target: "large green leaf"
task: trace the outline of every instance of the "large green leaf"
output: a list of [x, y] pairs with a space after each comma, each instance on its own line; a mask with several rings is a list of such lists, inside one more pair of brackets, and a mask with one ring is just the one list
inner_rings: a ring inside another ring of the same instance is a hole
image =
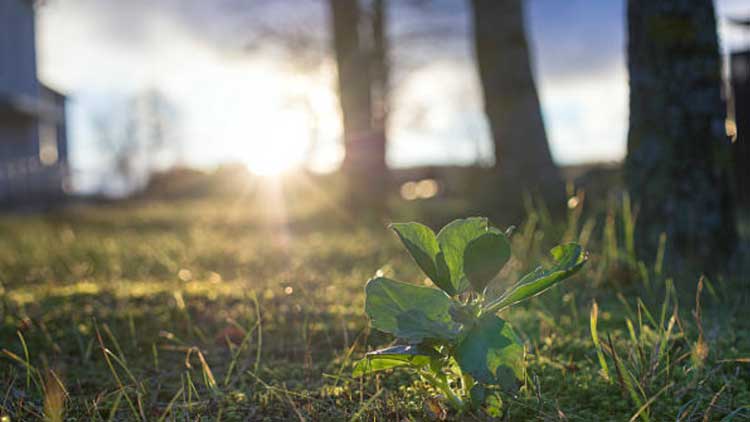
[[540, 267], [526, 275], [500, 297], [485, 306], [485, 312], [496, 312], [514, 304], [539, 294], [561, 281], [575, 274], [584, 264], [588, 260], [588, 255], [579, 244], [572, 243], [562, 245], [558, 245], [550, 251], [554, 262], [548, 268]]
[[433, 231], [428, 227], [419, 223], [413, 222], [406, 223], [393, 223], [388, 227], [394, 230], [414, 260], [426, 275], [439, 287], [452, 295], [456, 293], [450, 282], [450, 276], [442, 256], [439, 244]]
[[471, 283], [475, 291], [482, 292], [486, 286], [499, 272], [507, 262], [509, 260], [511, 252], [509, 240], [503, 233], [497, 230], [492, 229], [469, 242], [464, 252], [464, 272], [466, 276]]
[[454, 292], [449, 294], [461, 293], [469, 287], [469, 283], [464, 272], [464, 255], [467, 245], [473, 240], [488, 232], [488, 219], [481, 217], [470, 217], [472, 218], [458, 219], [453, 221], [441, 229], [437, 236], [437, 240], [449, 273], [449, 282]]
[[488, 315], [480, 320], [477, 324], [468, 331], [455, 350], [455, 358], [462, 371], [471, 374], [479, 383], [494, 385], [499, 385], [505, 388], [510, 388], [516, 386], [516, 380], [521, 380], [523, 373], [523, 348], [509, 324], [495, 315]]
[[353, 376], [360, 376], [364, 374], [385, 370], [400, 366], [423, 367], [429, 365], [433, 359], [439, 358], [437, 352], [433, 349], [417, 345], [398, 345], [367, 353], [365, 357], [356, 363], [353, 369]]
[[369, 280], [365, 288], [366, 297], [365, 312], [369, 317], [374, 328], [394, 335], [407, 341], [412, 344], [418, 343], [425, 339], [444, 340], [450, 340], [456, 337], [460, 329], [461, 325], [452, 320], [450, 311], [453, 304], [451, 298], [443, 291], [433, 288], [404, 283], [381, 277]]

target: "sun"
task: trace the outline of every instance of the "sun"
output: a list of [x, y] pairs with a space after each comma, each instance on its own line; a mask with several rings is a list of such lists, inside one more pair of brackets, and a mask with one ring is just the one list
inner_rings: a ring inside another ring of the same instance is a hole
[[285, 148], [285, 144], [290, 146], [291, 142], [285, 141], [271, 141], [266, 145], [254, 146], [245, 158], [245, 163], [248, 169], [254, 174], [260, 176], [277, 176], [298, 167], [302, 161], [289, 156], [291, 146]]
[[277, 176], [300, 167], [304, 163], [310, 141], [306, 121], [300, 113], [290, 112], [282, 112], [272, 118], [259, 123], [258, 127], [255, 128], [253, 138], [244, 146], [242, 159], [250, 172], [259, 176]]

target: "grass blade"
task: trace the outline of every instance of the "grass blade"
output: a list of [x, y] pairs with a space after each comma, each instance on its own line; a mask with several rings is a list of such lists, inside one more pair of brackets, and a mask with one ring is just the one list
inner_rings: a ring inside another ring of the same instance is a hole
[[594, 301], [592, 307], [590, 318], [590, 328], [592, 339], [594, 344], [601, 369], [603, 378], [608, 381], [612, 381], [609, 374], [609, 369], [600, 343], [597, 330], [598, 314], [599, 313], [598, 308], [596, 301]]
[[674, 385], [670, 384], [664, 387], [639, 408], [637, 412], [629, 419], [629, 422], [635, 422], [640, 415], [661, 395]]
[[171, 411], [172, 408], [181, 394], [183, 393], [183, 387], [181, 387], [173, 397], [169, 403], [165, 410], [161, 416], [158, 420], [160, 422], [164, 421], [166, 417]]
[[363, 403], [355, 413], [349, 420], [351, 422], [355, 422], [359, 420], [364, 412], [371, 407], [372, 403], [381, 395], [384, 390], [380, 389], [374, 394], [364, 403]]

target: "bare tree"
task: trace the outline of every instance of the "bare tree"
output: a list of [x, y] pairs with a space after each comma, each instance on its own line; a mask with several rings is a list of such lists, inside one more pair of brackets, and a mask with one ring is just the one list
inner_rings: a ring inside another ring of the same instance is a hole
[[131, 97], [118, 106], [96, 114], [93, 121], [93, 126], [101, 150], [108, 163], [106, 167], [109, 174], [102, 189], [120, 195], [126, 194], [145, 186], [151, 173], [156, 170], [178, 163], [181, 158], [182, 146], [176, 132], [177, 113], [175, 108], [164, 95], [155, 89], [148, 89]]
[[99, 190], [117, 195], [123, 195], [128, 193], [136, 182], [137, 168], [136, 164], [138, 145], [132, 120], [124, 114], [126, 110], [114, 110], [110, 109], [94, 115], [92, 124], [97, 141], [97, 145], [100, 149], [105, 160], [104, 168], [105, 176], [101, 178], [101, 184]]

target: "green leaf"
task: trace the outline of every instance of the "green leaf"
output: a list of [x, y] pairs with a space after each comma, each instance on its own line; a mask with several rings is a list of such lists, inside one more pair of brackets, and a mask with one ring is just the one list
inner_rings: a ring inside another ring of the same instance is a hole
[[374, 328], [392, 334], [413, 344], [418, 343], [425, 339], [442, 340], [450, 340], [455, 338], [460, 330], [461, 325], [453, 321], [451, 317], [452, 300], [445, 292], [433, 288], [404, 283], [381, 277], [369, 280], [365, 288], [366, 297], [365, 312], [369, 317]]
[[487, 393], [486, 388], [481, 384], [477, 383], [470, 389], [469, 393], [472, 407], [476, 409], [480, 407], [484, 404]]
[[500, 418], [503, 414], [503, 401], [500, 395], [494, 392], [488, 395], [485, 399], [485, 411], [487, 415], [493, 418]]
[[470, 390], [470, 396], [472, 408], [477, 409], [483, 407], [484, 413], [493, 418], [500, 418], [503, 414], [503, 402], [499, 392], [494, 389], [488, 388], [484, 385], [477, 383]]
[[481, 217], [470, 217], [472, 218], [458, 219], [453, 221], [441, 229], [437, 236], [437, 240], [449, 273], [449, 282], [453, 292], [449, 294], [461, 293], [469, 287], [469, 283], [464, 272], [464, 256], [467, 245], [473, 240], [487, 233], [488, 229], [488, 219]]
[[435, 350], [427, 347], [411, 345], [398, 345], [367, 353], [366, 356], [355, 364], [352, 375], [355, 377], [366, 374], [402, 366], [419, 367], [423, 367], [429, 365], [433, 359], [440, 358]]
[[455, 358], [462, 371], [468, 373], [481, 383], [492, 385], [499, 385], [510, 390], [517, 385], [516, 380], [521, 380], [523, 373], [523, 348], [509, 324], [495, 315], [490, 315], [481, 319], [478, 324], [471, 328], [455, 350]]
[[540, 267], [526, 275], [500, 297], [485, 306], [485, 312], [494, 313], [514, 304], [539, 294], [561, 281], [575, 274], [584, 264], [588, 260], [588, 255], [579, 244], [572, 243], [562, 245], [558, 245], [550, 251], [554, 262], [549, 268]]
[[388, 227], [394, 230], [416, 263], [429, 278], [439, 287], [452, 295], [456, 293], [450, 282], [449, 275], [444, 262], [438, 242], [434, 233], [429, 227], [415, 222], [410, 222], [406, 223], [393, 223]]
[[507, 237], [501, 232], [492, 230], [480, 236], [469, 242], [464, 252], [464, 271], [468, 279], [471, 283], [475, 291], [482, 292], [486, 286], [499, 272], [508, 261], [511, 254], [510, 243]]

